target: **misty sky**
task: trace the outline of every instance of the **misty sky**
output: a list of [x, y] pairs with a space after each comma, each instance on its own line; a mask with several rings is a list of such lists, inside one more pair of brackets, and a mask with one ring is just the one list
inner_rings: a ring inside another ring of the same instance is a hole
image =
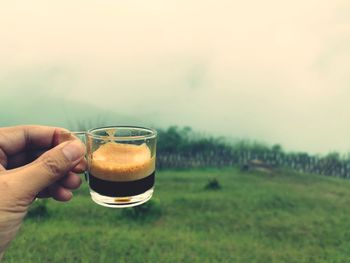
[[[226, 0], [189, 0], [165, 1], [158, 0], [96, 1], [4, 1], [0, 1], [0, 101], [3, 105], [0, 125], [27, 122], [43, 122], [52, 125], [62, 125], [64, 119], [75, 113], [89, 115], [91, 111], [111, 112], [125, 117], [133, 124], [137, 122], [164, 127], [175, 124], [191, 126], [197, 130], [215, 135], [223, 135], [233, 138], [248, 138], [269, 143], [281, 143], [285, 149], [323, 153], [335, 150], [345, 153], [350, 151], [350, 0], [299, 0], [291, 1], [269, 0], [264, 1], [254, 0], [242, 1]], [[76, 106], [75, 110], [60, 105], [60, 100]]]

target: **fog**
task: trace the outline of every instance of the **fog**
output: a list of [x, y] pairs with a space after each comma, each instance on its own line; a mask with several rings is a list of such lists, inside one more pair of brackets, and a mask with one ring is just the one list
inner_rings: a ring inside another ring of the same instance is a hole
[[0, 126], [27, 123], [35, 123], [68, 126], [80, 121], [93, 121], [100, 118], [107, 124], [127, 124], [166, 127], [170, 125], [190, 126], [203, 133], [237, 139], [246, 138], [271, 144], [280, 143], [286, 150], [325, 153], [332, 151], [350, 152], [350, 69], [350, 2], [335, 0], [283, 1], [271, 0], [229, 1], [219, 0], [161, 1], [157, 0], [139, 1], [66, 1], [2, 2], [0, 12]]

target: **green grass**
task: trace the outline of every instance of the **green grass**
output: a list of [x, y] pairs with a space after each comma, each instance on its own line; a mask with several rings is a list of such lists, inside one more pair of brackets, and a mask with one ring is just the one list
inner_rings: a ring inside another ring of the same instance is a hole
[[[300, 174], [286, 171], [273, 174], [257, 173], [242, 173], [235, 169], [207, 169], [187, 171], [162, 171], [157, 174], [157, 182], [153, 205], [156, 209], [133, 218], [134, 212], [106, 208], [96, 205], [90, 200], [86, 184], [79, 190], [75, 192], [75, 198], [70, 203], [59, 203], [51, 200], [47, 202], [49, 216], [39, 218], [33, 217], [26, 219], [19, 234], [6, 253], [3, 262], [52, 262], [164, 262], [288, 262], [350, 262], [350, 182], [342, 179]], [[216, 190], [205, 189], [208, 181], [217, 178], [221, 188]]]

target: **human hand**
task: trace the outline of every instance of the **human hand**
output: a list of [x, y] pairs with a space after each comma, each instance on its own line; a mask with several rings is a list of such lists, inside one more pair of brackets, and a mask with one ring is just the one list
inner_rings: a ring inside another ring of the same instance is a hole
[[86, 162], [84, 158], [85, 150], [85, 146], [78, 139], [71, 137], [69, 141], [60, 143], [62, 139], [60, 135], [68, 131], [60, 128], [41, 126], [18, 126], [16, 127], [0, 128], [0, 260], [6, 247], [16, 234], [21, 224], [23, 218], [26, 214], [29, 206], [36, 197], [52, 197], [59, 201], [69, 201], [72, 197], [71, 190], [78, 188], [81, 183], [81, 178], [75, 173], [80, 173], [86, 169]]

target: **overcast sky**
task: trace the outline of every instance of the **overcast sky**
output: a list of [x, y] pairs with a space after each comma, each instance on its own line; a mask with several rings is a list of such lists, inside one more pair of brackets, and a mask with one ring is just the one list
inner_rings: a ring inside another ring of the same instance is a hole
[[[235, 138], [248, 138], [270, 143], [280, 143], [288, 150], [293, 150], [326, 153], [330, 151], [350, 152], [350, 0], [297, 0], [291, 1], [269, 0], [228, 1], [220, 0], [188, 0], [166, 1], [162, 0], [66, 1], [0, 1], [0, 101], [8, 101], [17, 95], [29, 101], [34, 101], [37, 96], [62, 98], [93, 105], [102, 109], [128, 116], [135, 116], [147, 123], [164, 127], [174, 124], [191, 126], [200, 131]], [[13, 104], [13, 112], [23, 111], [22, 105]], [[52, 117], [49, 124], [54, 125], [57, 121]], [[41, 107], [37, 102], [30, 107]]]

